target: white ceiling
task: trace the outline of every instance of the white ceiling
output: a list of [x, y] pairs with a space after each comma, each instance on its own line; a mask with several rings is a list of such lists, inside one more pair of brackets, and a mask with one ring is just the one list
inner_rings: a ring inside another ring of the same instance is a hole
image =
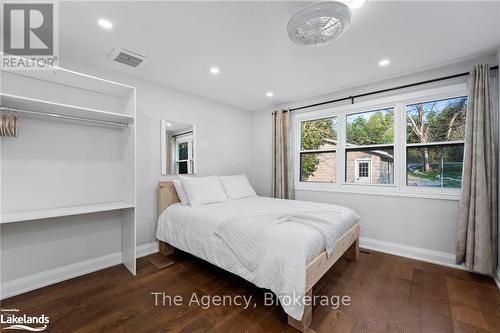
[[[127, 2], [60, 2], [60, 55], [117, 70], [157, 82], [247, 110], [259, 110], [283, 103], [335, 91], [345, 87], [359, 84], [489, 52], [494, 53], [500, 46], [500, 2], [458, 1], [437, 2], [433, 1], [367, 2], [362, 8], [354, 10], [350, 28], [338, 41], [318, 47], [302, 47], [294, 45], [287, 37], [286, 26], [290, 17], [308, 3], [304, 2], [147, 2], [143, 1]], [[136, 70], [111, 61], [107, 57], [114, 47], [125, 48], [147, 56], [148, 60]], [[109, 19], [115, 25], [111, 31], [105, 31], [97, 25], [97, 20], [103, 17]], [[220, 73], [217, 77], [210, 74], [208, 69], [213, 65], [220, 67]], [[382, 68], [377, 64], [383, 57], [392, 60], [389, 66]], [[265, 93], [270, 90], [276, 95], [272, 98], [266, 98]]]

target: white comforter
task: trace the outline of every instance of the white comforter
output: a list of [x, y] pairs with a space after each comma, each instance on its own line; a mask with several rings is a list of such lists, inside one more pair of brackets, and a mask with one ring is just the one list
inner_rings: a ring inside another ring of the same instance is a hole
[[[291, 215], [314, 211], [326, 211], [339, 218], [334, 225], [336, 229], [335, 234], [340, 236], [359, 221], [359, 216], [351, 210], [340, 206], [318, 203], [290, 200], [284, 200], [261, 197], [252, 197], [193, 208], [175, 204], [166, 209], [159, 219], [157, 233], [157, 238], [244, 278], [259, 287], [269, 289], [277, 295], [294, 295], [299, 297], [305, 293], [306, 273], [307, 264], [321, 252], [325, 250], [324, 239], [319, 230], [303, 224], [292, 222], [280, 223], [268, 230], [257, 248], [256, 258], [259, 258], [253, 271], [248, 269], [216, 233], [223, 223], [235, 218], [263, 215]], [[302, 318], [304, 306], [293, 302], [289, 305], [282, 302], [282, 306], [287, 314], [298, 320]]]

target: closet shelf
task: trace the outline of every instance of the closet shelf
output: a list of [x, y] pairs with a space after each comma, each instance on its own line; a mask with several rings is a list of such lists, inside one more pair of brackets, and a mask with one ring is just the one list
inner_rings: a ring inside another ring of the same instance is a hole
[[17, 75], [19, 75], [34, 79], [62, 85], [95, 92], [108, 94], [120, 97], [125, 96], [136, 90], [134, 87], [120, 83], [80, 73], [59, 67], [54, 67], [50, 70], [11, 70], [3, 69], [2, 71], [8, 72]]
[[124, 125], [128, 125], [134, 122], [135, 117], [129, 115], [116, 113], [100, 110], [59, 103], [19, 96], [1, 93], [0, 96], [0, 105], [3, 107], [27, 110], [49, 115], [52, 114], [56, 114], [69, 117], [74, 117], [83, 118], [96, 121], [115, 123]]
[[133, 203], [123, 202], [110, 202], [108, 203], [94, 204], [90, 205], [74, 206], [46, 209], [28, 211], [8, 213], [1, 215], [0, 224], [12, 223], [17, 222], [59, 217], [77, 215], [86, 214], [132, 208], [136, 207]]

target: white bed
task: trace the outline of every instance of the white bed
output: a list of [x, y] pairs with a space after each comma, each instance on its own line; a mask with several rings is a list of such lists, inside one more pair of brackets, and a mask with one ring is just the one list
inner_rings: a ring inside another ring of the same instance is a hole
[[[160, 214], [157, 231], [157, 239], [181, 250], [185, 251], [233, 273], [255, 284], [256, 286], [272, 290], [276, 295], [286, 295], [290, 294], [303, 295], [310, 291], [312, 287], [328, 268], [354, 243], [356, 254], [359, 234], [359, 216], [348, 208], [326, 204], [300, 201], [275, 199], [264, 197], [251, 197], [195, 207], [185, 206], [171, 202], [165, 205], [165, 198], [161, 198], [162, 184], [172, 192], [173, 186], [165, 186], [168, 182], [161, 182], [160, 187]], [[335, 256], [326, 257], [324, 242], [321, 234], [316, 230], [305, 225], [289, 222], [277, 225], [266, 234], [259, 248], [259, 261], [255, 270], [251, 271], [244, 266], [238, 258], [219, 236], [215, 234], [220, 224], [229, 219], [263, 214], [304, 212], [318, 210], [334, 210], [339, 212], [338, 234], [344, 236], [338, 240]], [[281, 304], [292, 322], [301, 323], [299, 329], [306, 330], [311, 318], [304, 323], [304, 305]], [[163, 192], [170, 198], [173, 193]]]

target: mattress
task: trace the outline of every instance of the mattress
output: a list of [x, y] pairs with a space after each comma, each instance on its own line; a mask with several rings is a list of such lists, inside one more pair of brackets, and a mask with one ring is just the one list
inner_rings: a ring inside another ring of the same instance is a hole
[[[215, 233], [219, 225], [229, 219], [247, 216], [287, 213], [299, 213], [304, 211], [323, 210], [342, 211], [342, 216], [337, 223], [342, 235], [359, 221], [359, 216], [351, 210], [345, 207], [320, 203], [302, 201], [277, 199], [264, 197], [251, 197], [196, 207], [184, 206], [179, 203], [169, 206], [159, 217], [157, 232], [157, 239], [168, 243], [177, 248], [209, 262], [235, 274], [251, 282], [259, 287], [269, 289], [278, 295], [303, 295], [305, 291], [305, 276], [307, 264], [325, 249], [323, 238], [318, 231], [305, 225], [291, 222], [281, 224], [274, 227], [267, 233], [262, 241], [260, 260], [255, 270], [251, 271], [245, 267], [219, 237]], [[303, 312], [303, 306], [282, 304], [285, 312], [297, 320], [301, 319]]]

